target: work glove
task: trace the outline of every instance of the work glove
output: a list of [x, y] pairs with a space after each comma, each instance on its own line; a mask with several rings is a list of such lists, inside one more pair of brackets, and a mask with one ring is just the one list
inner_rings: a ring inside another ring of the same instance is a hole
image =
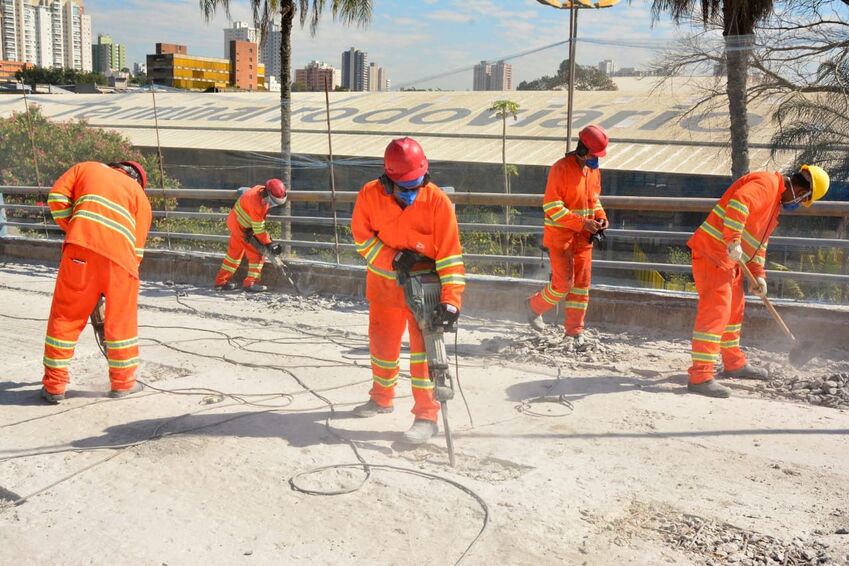
[[277, 256], [282, 254], [283, 252], [283, 245], [280, 243], [272, 243], [269, 247], [269, 251], [272, 255]]
[[415, 252], [404, 250], [397, 253], [394, 258], [392, 264], [393, 270], [408, 273], [412, 268], [415, 263], [421, 261], [421, 257]]
[[756, 277], [757, 285], [750, 289], [751, 293], [760, 298], [765, 298], [767, 295], [767, 282], [765, 278], [761, 277]]
[[606, 230], [609, 226], [609, 222], [607, 218], [598, 218], [596, 221], [600, 230]]
[[459, 309], [454, 305], [447, 303], [442, 303], [435, 308], [431, 317], [432, 326], [437, 327], [441, 326], [446, 327], [450, 327], [457, 322], [459, 315]]
[[743, 251], [740, 242], [732, 242], [727, 248], [729, 259], [736, 263], [743, 257]]

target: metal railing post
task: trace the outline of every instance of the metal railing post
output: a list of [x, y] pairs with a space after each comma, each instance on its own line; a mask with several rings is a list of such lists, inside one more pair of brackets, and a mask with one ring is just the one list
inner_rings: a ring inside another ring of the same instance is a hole
[[6, 237], [8, 234], [8, 230], [6, 224], [6, 213], [5, 211], [3, 194], [0, 192], [0, 237]]

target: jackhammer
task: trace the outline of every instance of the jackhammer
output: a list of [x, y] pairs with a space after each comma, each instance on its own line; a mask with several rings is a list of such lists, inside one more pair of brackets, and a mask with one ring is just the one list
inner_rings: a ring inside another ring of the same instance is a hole
[[107, 352], [105, 342], [105, 299], [103, 295], [101, 295], [93, 311], [90, 316], [90, 322], [93, 329], [98, 347], [106, 358], [107, 356]]
[[280, 270], [283, 275], [299, 295], [305, 295], [295, 282], [287, 265], [281, 256], [281, 254], [272, 249], [275, 244], [265, 244], [259, 241], [251, 231], [246, 233], [245, 241], [261, 253], [265, 261], [271, 263]]
[[441, 284], [432, 259], [420, 255], [422, 262], [429, 262], [429, 269], [425, 271], [412, 269], [408, 271], [399, 269], [396, 273], [398, 283], [404, 288], [405, 300], [414, 316], [421, 331], [426, 350], [429, 378], [434, 384], [434, 397], [440, 403], [444, 430], [450, 464], [453, 468], [455, 462], [453, 443], [447, 412], [447, 401], [454, 398], [454, 379], [451, 373], [444, 338], [444, 332], [457, 332], [454, 323], [446, 324], [434, 320], [434, 314], [441, 301]]

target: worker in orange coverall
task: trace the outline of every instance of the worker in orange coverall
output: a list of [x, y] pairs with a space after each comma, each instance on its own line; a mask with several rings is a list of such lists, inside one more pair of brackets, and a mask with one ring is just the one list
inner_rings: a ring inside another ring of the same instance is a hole
[[227, 225], [231, 234], [226, 254], [215, 280], [215, 286], [217, 290], [231, 291], [237, 288], [236, 283], [230, 281], [238, 268], [244, 254], [248, 259], [248, 271], [243, 283], [243, 289], [248, 292], [263, 292], [267, 290], [266, 286], [258, 284], [264, 262], [262, 252], [246, 240], [252, 235], [263, 245], [269, 246], [269, 251], [274, 254], [282, 253], [281, 243], [273, 244], [265, 226], [265, 220], [271, 208], [283, 205], [287, 200], [287, 189], [280, 179], [269, 179], [265, 185], [257, 185], [244, 192], [239, 198], [227, 218]]
[[745, 303], [740, 262], [744, 262], [758, 282], [758, 287], [749, 291], [760, 297], [766, 297], [765, 257], [769, 237], [778, 224], [779, 213], [783, 210], [793, 210], [801, 204], [809, 206], [826, 194], [829, 184], [828, 174], [818, 166], [802, 165], [799, 171], [789, 176], [776, 172], [757, 172], [744, 175], [730, 186], [688, 242], [692, 252], [692, 266], [698, 297], [698, 307], [693, 334], [688, 391], [712, 397], [730, 397], [730, 389], [714, 381], [714, 366], [721, 356], [723, 364], [723, 377], [769, 379], [767, 370], [750, 365], [739, 346]]
[[49, 193], [48, 202], [53, 218], [66, 234], [45, 339], [42, 398], [53, 404], [64, 399], [69, 377], [68, 368], [79, 336], [101, 296], [105, 297], [105, 337], [112, 397], [122, 397], [142, 389], [135, 379], [138, 366], [137, 301], [139, 286], [139, 268], [152, 218], [150, 204], [143, 190], [147, 183], [146, 173], [140, 164], [132, 161], [117, 163], [82, 162], [70, 168], [56, 181]]
[[465, 272], [457, 222], [452, 202], [428, 177], [428, 161], [421, 146], [409, 137], [393, 140], [385, 150], [383, 176], [364, 185], [358, 195], [353, 212], [352, 229], [357, 250], [367, 261], [366, 294], [369, 304], [369, 340], [373, 381], [368, 402], [355, 408], [353, 413], [361, 418], [392, 412], [395, 387], [398, 377], [402, 336], [406, 327], [409, 333], [411, 382], [414, 401], [414, 424], [404, 435], [405, 441], [415, 444], [427, 442], [437, 431], [438, 402], [434, 398], [434, 384], [429, 378], [425, 348], [422, 335], [413, 314], [407, 306], [402, 288], [396, 280], [396, 269], [412, 269], [419, 254], [433, 260], [441, 283], [441, 303], [434, 312], [435, 320], [444, 324], [455, 322], [459, 315], [465, 282]]
[[606, 155], [608, 137], [604, 129], [596, 125], [589, 125], [580, 131], [578, 146], [555, 163], [549, 173], [543, 200], [544, 219], [544, 244], [548, 251], [551, 267], [551, 280], [543, 289], [527, 299], [526, 306], [528, 321], [535, 330], [542, 331], [545, 326], [542, 315], [565, 299], [565, 333], [579, 346], [584, 344], [583, 334], [591, 277], [593, 240], [599, 241], [609, 224], [606, 214], [599, 201], [601, 186], [599, 158]]

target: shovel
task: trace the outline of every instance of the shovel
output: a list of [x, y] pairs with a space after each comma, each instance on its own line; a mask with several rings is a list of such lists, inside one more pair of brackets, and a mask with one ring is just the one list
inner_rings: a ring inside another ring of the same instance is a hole
[[[792, 347], [788, 355], [790, 363], [796, 368], [800, 368], [817, 355], [816, 348], [816, 342], [812, 341], [799, 342], [766, 296], [761, 297], [765, 306], [775, 321], [779, 326], [791, 343]], [[758, 282], [742, 259], [738, 262], [741, 267], [747, 279], [752, 287], [758, 287]]]

